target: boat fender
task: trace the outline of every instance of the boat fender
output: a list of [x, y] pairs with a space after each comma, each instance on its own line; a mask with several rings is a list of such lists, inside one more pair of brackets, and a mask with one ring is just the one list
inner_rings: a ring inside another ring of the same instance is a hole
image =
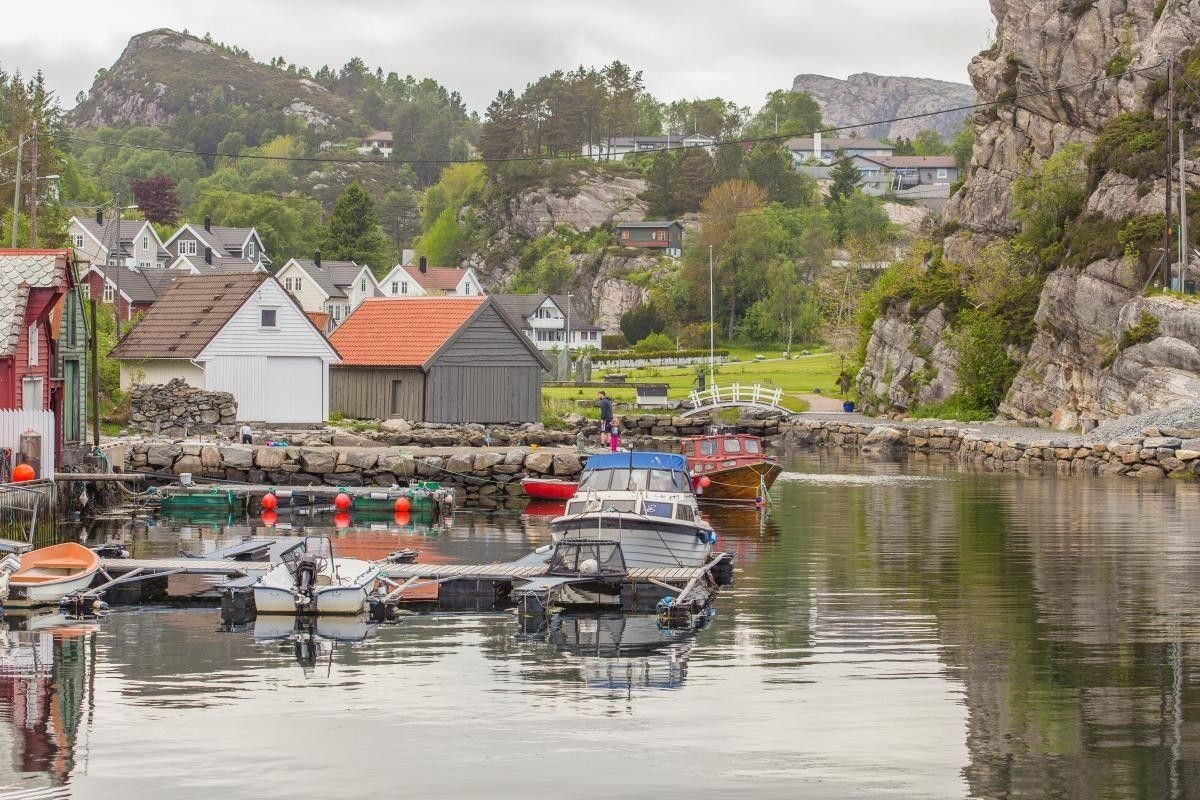
[[553, 544], [548, 544], [538, 548], [534, 552], [538, 554], [542, 554], [550, 552], [553, 548]]
[[368, 498], [376, 500], [384, 500], [388, 499], [388, 494], [385, 492], [376, 491], [368, 493]]

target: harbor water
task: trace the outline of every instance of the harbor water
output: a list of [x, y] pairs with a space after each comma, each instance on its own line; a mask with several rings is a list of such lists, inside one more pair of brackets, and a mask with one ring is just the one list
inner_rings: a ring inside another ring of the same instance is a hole
[[[367, 796], [639, 798], [647, 797], [1200, 798], [1200, 487], [1184, 482], [974, 474], [951, 462], [870, 460], [851, 455], [798, 453], [787, 456], [768, 515], [744, 508], [711, 513], [721, 548], [736, 554], [735, 580], [691, 630], [661, 629], [653, 616], [566, 614], [541, 627], [523, 624], [514, 613], [412, 615], [379, 627], [355, 620], [329, 621], [299, 632], [286, 617], [223, 631], [215, 607], [117, 607], [103, 619], [71, 622], [52, 616], [8, 619], [0, 630], [0, 797], [181, 798]], [[376, 557], [407, 546], [421, 549], [422, 560], [473, 563], [509, 560], [549, 541], [548, 515], [459, 511], [450, 528], [387, 524], [338, 528], [330, 517], [298, 519], [294, 528], [330, 536], [340, 552]], [[264, 531], [257, 520], [150, 520], [90, 528], [89, 544], [120, 536], [136, 556], [201, 554]]]

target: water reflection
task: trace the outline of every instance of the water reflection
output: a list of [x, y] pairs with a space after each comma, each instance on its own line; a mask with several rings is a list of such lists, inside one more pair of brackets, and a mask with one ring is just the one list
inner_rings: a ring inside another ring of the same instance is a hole
[[333, 660], [339, 644], [362, 643], [374, 636], [378, 625], [373, 623], [366, 617], [334, 617], [302, 618], [278, 615], [261, 615], [251, 624], [254, 640], [259, 643], [268, 642], [279, 646], [283, 650], [290, 648], [296, 662], [308, 677], [319, 667], [323, 664], [325, 677], [331, 677]]

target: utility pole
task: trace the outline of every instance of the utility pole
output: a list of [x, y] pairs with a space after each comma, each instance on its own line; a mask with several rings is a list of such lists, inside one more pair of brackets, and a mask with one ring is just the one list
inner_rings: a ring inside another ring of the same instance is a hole
[[12, 216], [11, 248], [16, 249], [18, 245], [19, 212], [23, 149], [24, 143], [24, 135], [23, 133], [18, 136], [18, 139], [15, 181]]
[[123, 266], [121, 262], [121, 223], [122, 209], [119, 191], [114, 193], [114, 210], [113, 223], [115, 227], [115, 246], [109, 253], [116, 253], [114, 301], [113, 306], [114, 310], [115, 340], [119, 341], [121, 337], [120, 307], [121, 298], [120, 287], [120, 279]]
[[715, 340], [715, 317], [713, 267], [713, 245], [709, 244], [709, 286], [710, 314], [709, 337], [710, 341], [709, 366], [709, 385], [710, 391], [715, 385], [715, 371], [714, 362]]
[[1172, 189], [1171, 182], [1171, 174], [1174, 166], [1172, 154], [1173, 144], [1174, 88], [1174, 59], [1170, 56], [1167, 63], [1168, 88], [1166, 114], [1166, 166], [1165, 179], [1164, 254], [1163, 263], [1164, 267], [1163, 280], [1163, 288], [1169, 288], [1170, 284], [1172, 257], [1171, 256]]
[[1176, 276], [1179, 291], [1183, 291], [1183, 283], [1187, 276], [1187, 266], [1190, 260], [1190, 248], [1188, 238], [1187, 189], [1184, 159], [1185, 152], [1184, 132], [1181, 126], [1178, 131], [1179, 167], [1179, 264]]
[[30, 248], [37, 249], [38, 180], [38, 148], [37, 125], [36, 119], [33, 123], [33, 130], [31, 144], [31, 195], [30, 218], [31, 231], [30, 238]]

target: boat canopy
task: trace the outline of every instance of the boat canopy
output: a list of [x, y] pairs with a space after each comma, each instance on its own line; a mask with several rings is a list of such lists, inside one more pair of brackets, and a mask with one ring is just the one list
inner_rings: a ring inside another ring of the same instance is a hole
[[584, 467], [584, 471], [603, 469], [659, 469], [686, 472], [687, 468], [687, 459], [682, 455], [657, 452], [632, 452], [628, 453], [595, 454], [589, 457]]

